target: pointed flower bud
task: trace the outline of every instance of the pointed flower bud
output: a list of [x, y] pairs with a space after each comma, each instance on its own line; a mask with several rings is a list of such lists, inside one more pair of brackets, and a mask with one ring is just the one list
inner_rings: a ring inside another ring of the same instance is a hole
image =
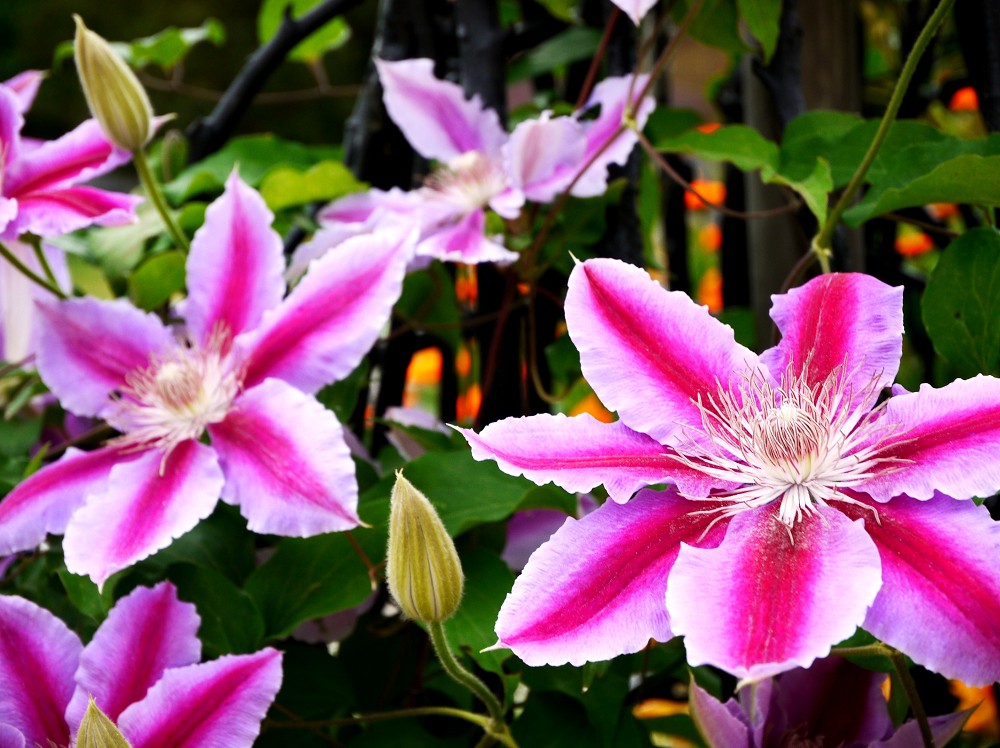
[[152, 118], [153, 114], [148, 95], [130, 68], [106, 40], [86, 27], [79, 15], [74, 15], [76, 26], [74, 55], [79, 75], [90, 111], [97, 120], [108, 139], [118, 147], [131, 151], [138, 151], [147, 144], [153, 132]]
[[77, 732], [75, 742], [76, 748], [131, 748], [130, 744], [115, 725], [97, 705], [91, 696], [88, 705]]
[[390, 593], [405, 615], [415, 620], [427, 623], [440, 622], [452, 616], [459, 606], [464, 582], [464, 576], [454, 544], [434, 508], [427, 498], [397, 470], [397, 480], [392, 491], [388, 546], [387, 575]]

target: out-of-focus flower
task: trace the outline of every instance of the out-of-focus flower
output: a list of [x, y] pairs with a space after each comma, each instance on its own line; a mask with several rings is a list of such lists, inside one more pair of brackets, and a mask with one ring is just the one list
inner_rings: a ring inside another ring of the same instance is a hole
[[[633, 88], [630, 77], [608, 78], [597, 85], [585, 106], [572, 116], [555, 117], [545, 112], [540, 118], [521, 122], [509, 136], [502, 128], [496, 112], [483, 106], [478, 96], [466, 99], [459, 85], [433, 77], [433, 60], [413, 59], [394, 62], [376, 61], [388, 112], [417, 152], [438, 164], [420, 189], [409, 192], [396, 189], [350, 195], [323, 209], [318, 217], [324, 228], [296, 252], [291, 268], [303, 269], [309, 260], [336, 246], [345, 232], [368, 230], [387, 221], [406, 221], [421, 228], [416, 253], [419, 257], [469, 263], [514, 261], [518, 256], [484, 233], [487, 207], [506, 219], [517, 218], [525, 201], [548, 202], [570, 186], [572, 195], [582, 197], [601, 195], [607, 188], [607, 166], [624, 163], [638, 140], [631, 128], [620, 132], [627, 109], [640, 129], [655, 106], [651, 97], [629, 103], [630, 90], [637, 96], [647, 78], [639, 75]], [[584, 119], [583, 114], [600, 108], [596, 119]]]
[[697, 238], [699, 246], [706, 251], [711, 253], [715, 253], [721, 248], [722, 240], [722, 229], [716, 222], [711, 222], [698, 231]]
[[949, 219], [960, 215], [959, 206], [954, 203], [930, 203], [924, 207], [928, 214], [935, 220], [943, 222]]
[[[495, 459], [503, 471], [582, 493], [603, 483], [612, 500], [579, 521], [569, 521], [533, 555], [501, 609], [496, 627], [500, 641], [529, 664], [583, 663], [639, 650], [649, 642], [683, 634], [690, 664], [712, 664], [750, 681], [811, 663], [860, 626], [928, 668], [978, 685], [1000, 677], [1000, 629], [989, 624], [1000, 615], [1000, 576], [993, 561], [1000, 550], [1000, 528], [984, 508], [964, 499], [992, 495], [1000, 486], [1000, 380], [984, 376], [879, 400], [896, 375], [902, 350], [902, 291], [860, 274], [827, 274], [775, 299], [772, 315], [784, 338], [760, 356], [734, 342], [734, 333], [681, 293], [663, 291], [642, 269], [602, 258], [578, 264], [570, 277], [564, 312], [587, 380], [620, 421], [605, 425], [590, 418], [543, 415], [499, 421], [477, 434], [463, 430], [477, 459]], [[677, 485], [665, 491], [635, 490], [665, 480]]]
[[389, 590], [396, 603], [408, 618], [425, 623], [441, 622], [451, 617], [459, 607], [464, 587], [464, 574], [453, 542], [432, 504], [398, 471], [391, 497], [386, 574]]
[[[808, 670], [792, 670], [744, 689], [738, 699], [721, 703], [691, 680], [690, 693], [691, 715], [709, 748], [787, 748], [791, 746], [836, 746], [846, 748], [911, 748], [922, 744], [919, 724], [914, 719], [894, 729], [881, 689], [886, 674], [865, 670], [838, 656], [816, 661]], [[935, 745], [942, 746], [958, 734], [969, 715], [964, 712], [931, 718], [930, 723]]]
[[[552, 536], [566, 522], [567, 514], [557, 509], [531, 509], [515, 512], [507, 525], [507, 535], [502, 557], [512, 570], [521, 571], [534, 551]], [[597, 509], [597, 502], [588, 493], [578, 496], [575, 518], [579, 519]]]
[[953, 112], [964, 111], [979, 111], [979, 105], [978, 96], [975, 88], [971, 86], [966, 86], [955, 91], [949, 102], [948, 108]]
[[969, 710], [970, 714], [969, 718], [964, 727], [966, 731], [975, 732], [993, 741], [1000, 739], [1000, 715], [994, 690], [992, 686], [980, 687], [971, 687], [957, 680], [952, 680], [949, 685], [951, 693], [957, 697], [959, 701], [955, 711]]
[[637, 25], [651, 8], [656, 4], [657, 0], [610, 0], [629, 17], [633, 24]]
[[[33, 344], [38, 315], [37, 303], [51, 299], [51, 293], [33, 282], [7, 261], [0, 259], [0, 359], [12, 363], [22, 361], [34, 353]], [[60, 287], [67, 292], [70, 288], [70, 278], [64, 254], [60, 251], [43, 244], [42, 251]], [[44, 275], [41, 265], [33, 249], [22, 242], [11, 240], [4, 243], [5, 247], [26, 266], [39, 275]]]
[[195, 236], [187, 264], [188, 299], [183, 303], [184, 330], [176, 331], [122, 300], [77, 299], [40, 306], [45, 321], [38, 338], [37, 370], [67, 411], [104, 418], [122, 434], [91, 453], [73, 450], [21, 483], [0, 504], [0, 552], [8, 553], [37, 546], [48, 532], [63, 533], [66, 567], [97, 582], [162, 548], [210, 514], [219, 498], [240, 506], [251, 531], [301, 537], [356, 527], [357, 483], [341, 424], [311, 394], [350, 373], [375, 341], [400, 292], [405, 267], [398, 244], [412, 239], [374, 234], [352, 240], [342, 251], [314, 263], [306, 277], [284, 300], [282, 244], [261, 197], [233, 174], [222, 197], [208, 208], [204, 225]]
[[696, 211], [707, 209], [706, 201], [713, 205], [723, 205], [726, 198], [726, 191], [725, 184], [716, 180], [696, 179], [691, 182], [692, 190], [685, 191], [684, 200], [687, 210]]
[[698, 303], [705, 305], [712, 314], [723, 311], [724, 303], [722, 292], [723, 286], [722, 276], [718, 268], [710, 267], [703, 274], [699, 282], [696, 294]]
[[897, 253], [905, 257], [911, 257], [925, 254], [933, 249], [934, 245], [933, 241], [929, 235], [922, 231], [911, 229], [900, 231], [895, 240], [895, 249]]
[[32, 602], [16, 596], [0, 596], [0, 729], [3, 745], [68, 745], [83, 719], [91, 698], [135, 748], [174, 745], [202, 748], [219, 745], [250, 748], [260, 729], [260, 723], [282, 684], [281, 653], [269, 647], [253, 654], [224, 656], [201, 664], [201, 646], [196, 633], [201, 622], [193, 604], [178, 601], [175, 588], [167, 581], [152, 588], [140, 587], [118, 601], [86, 647], [60, 619]]
[[79, 185], [126, 163], [130, 158], [129, 152], [110, 143], [95, 120], [88, 120], [69, 133], [53, 141], [41, 141], [22, 137], [25, 111], [30, 107], [42, 78], [41, 72], [28, 71], [0, 85], [0, 241], [10, 241], [27, 232], [44, 237], [57, 236], [92, 225], [119, 225], [132, 222], [139, 197]]
[[74, 56], [79, 76], [90, 111], [97, 120], [108, 139], [117, 146], [130, 152], [140, 150], [150, 141], [154, 128], [152, 108], [147, 93], [127, 64], [105, 39], [87, 28], [79, 15], [73, 15], [76, 26]]

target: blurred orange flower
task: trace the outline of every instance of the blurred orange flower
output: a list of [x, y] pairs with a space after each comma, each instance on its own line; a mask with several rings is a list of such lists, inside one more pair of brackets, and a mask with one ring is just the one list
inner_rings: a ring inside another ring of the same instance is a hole
[[706, 209], [706, 201], [714, 205], [720, 205], [724, 203], [726, 198], [726, 189], [724, 183], [717, 181], [701, 179], [695, 179], [690, 183], [694, 191], [686, 191], [684, 198], [685, 205], [688, 210], [695, 211]]

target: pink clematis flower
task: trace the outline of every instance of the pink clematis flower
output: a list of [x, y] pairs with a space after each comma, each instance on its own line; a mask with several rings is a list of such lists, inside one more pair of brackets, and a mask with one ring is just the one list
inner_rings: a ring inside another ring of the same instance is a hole
[[611, 0], [616, 6], [630, 18], [634, 25], [638, 26], [642, 19], [656, 3], [658, 0]]
[[115, 147], [105, 138], [96, 120], [88, 120], [69, 133], [53, 141], [40, 141], [21, 137], [25, 111], [30, 107], [42, 78], [42, 73], [28, 71], [0, 85], [0, 240], [9, 241], [26, 232], [44, 237], [61, 235], [91, 225], [120, 225], [134, 220], [134, 210], [141, 197], [78, 185], [128, 162], [131, 157], [126, 151]]
[[135, 748], [170, 746], [177, 748], [250, 747], [259, 733], [260, 725], [282, 682], [281, 653], [269, 647], [253, 654], [224, 656], [201, 664], [201, 646], [196, 633], [201, 622], [194, 605], [178, 601], [174, 586], [165, 581], [153, 588], [139, 587], [117, 602], [86, 647], [60, 619], [34, 603], [16, 596], [0, 596], [0, 747], [11, 748], [40, 745], [67, 746], [81, 723], [90, 695]]
[[[837, 656], [816, 661], [808, 670], [793, 670], [763, 681], [741, 692], [739, 698], [721, 703], [691, 680], [691, 714], [708, 748], [787, 748], [791, 746], [839, 746], [845, 748], [906, 748], [923, 745], [918, 722], [912, 720], [894, 728], [881, 687], [887, 676], [883, 673], [867, 671]], [[944, 746], [958, 733], [969, 716], [969, 711], [930, 718], [930, 723], [935, 745]]]
[[0, 554], [35, 547], [48, 532], [63, 533], [66, 567], [97, 582], [162, 548], [210, 514], [218, 498], [239, 505], [252, 531], [299, 537], [348, 529], [357, 525], [355, 472], [340, 422], [310, 394], [351, 372], [375, 341], [401, 291], [404, 267], [399, 245], [410, 239], [376, 234], [358, 238], [314, 265], [284, 301], [282, 244], [261, 197], [233, 174], [222, 197], [209, 207], [204, 225], [195, 235], [187, 265], [189, 295], [184, 305], [185, 329], [178, 333], [123, 300], [76, 299], [40, 306], [45, 322], [38, 339], [37, 367], [41, 377], [64, 406], [74, 414], [100, 416], [122, 433], [101, 449], [86, 453], [72, 450], [19, 485], [0, 504]]
[[[666, 292], [640, 269], [612, 260], [591, 260], [574, 268], [564, 310], [588, 382], [620, 421], [605, 425], [588, 416], [539, 416], [501, 421], [466, 436], [477, 459], [495, 459], [503, 471], [583, 492], [603, 483], [612, 499], [579, 521], [571, 519], [533, 555], [499, 613], [496, 629], [501, 642], [530, 664], [582, 663], [640, 650], [647, 642], [684, 634], [690, 664], [713, 664], [749, 681], [811, 663], [861, 626], [932, 670], [979, 685], [1000, 678], [1000, 629], [990, 623], [1000, 615], [1000, 527], [970, 497], [992, 495], [1000, 486], [1000, 380], [986, 376], [877, 400], [896, 375], [902, 340], [901, 290], [859, 274], [829, 274], [774, 299], [773, 317], [784, 338], [760, 357], [735, 342], [733, 332], [680, 292]], [[674, 482], [667, 491], [644, 490], [628, 500], [643, 485]]]
[[[606, 79], [596, 86], [586, 106], [573, 116], [544, 116], [520, 123], [510, 135], [505, 132], [495, 111], [484, 108], [478, 96], [466, 99], [459, 85], [435, 78], [431, 59], [414, 59], [395, 62], [376, 60], [388, 113], [418, 153], [438, 164], [420, 189], [410, 192], [373, 190], [336, 201], [319, 213], [319, 221], [327, 228], [299, 250], [293, 268], [331, 248], [346, 231], [368, 230], [386, 220], [405, 218], [421, 228], [416, 256], [469, 263], [514, 261], [518, 255], [484, 234], [487, 206], [504, 218], [517, 218], [525, 201], [548, 202], [573, 183], [571, 194], [581, 197], [601, 195], [607, 188], [607, 166], [624, 163], [638, 140], [633, 129], [618, 133], [628, 108], [635, 110], [631, 116], [641, 130], [655, 105], [651, 97], [636, 101], [647, 76], [638, 76], [633, 86], [629, 77]], [[583, 120], [582, 115], [599, 107], [599, 114], [594, 120]], [[632, 90], [632, 107], [626, 106]]]

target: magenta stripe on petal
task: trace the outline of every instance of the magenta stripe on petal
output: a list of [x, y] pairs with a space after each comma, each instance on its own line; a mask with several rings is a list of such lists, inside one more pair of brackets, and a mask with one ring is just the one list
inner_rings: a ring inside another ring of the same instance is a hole
[[706, 497], [713, 484], [708, 477], [685, 466], [656, 440], [630, 429], [620, 421], [610, 424], [601, 423], [587, 413], [573, 417], [543, 414], [524, 418], [511, 418], [488, 425], [478, 435], [470, 430], [458, 429], [468, 441], [476, 460], [494, 459], [503, 471], [511, 475], [523, 476], [541, 485], [550, 481], [570, 492], [586, 492], [603, 483], [613, 500], [624, 502], [642, 486], [674, 480], [687, 494]]
[[178, 445], [165, 460], [161, 450], [148, 450], [132, 461], [117, 465], [112, 469], [105, 493], [89, 497], [87, 503], [73, 515], [67, 528], [63, 544], [66, 566], [73, 573], [87, 575], [100, 586], [112, 574], [162, 549], [210, 514], [217, 502], [222, 489], [223, 479], [216, 456], [211, 448], [189, 439]]
[[63, 714], [74, 689], [73, 677], [82, 648], [79, 638], [60, 620], [43, 608], [20, 597], [0, 595], [0, 722], [16, 727], [27, 739], [30, 745], [69, 744], [69, 733]]
[[695, 304], [682, 292], [667, 292], [639, 268], [613, 260], [599, 259], [578, 265], [571, 275], [564, 309], [570, 334], [579, 351], [584, 375], [604, 404], [632, 429], [648, 434], [662, 443], [689, 425], [701, 430], [701, 416], [695, 402], [716, 394], [718, 387], [733, 384], [758, 362], [755, 354], [735, 342], [733, 330], [712, 318], [706, 309]]
[[818, 657], [826, 656], [833, 645], [853, 634], [862, 621], [881, 584], [879, 555], [862, 522], [852, 522], [834, 509], [819, 509], [823, 517], [808, 515], [790, 530], [778, 521], [774, 505], [738, 513], [730, 523], [723, 543], [713, 550], [683, 546], [670, 576], [666, 598], [675, 634], [684, 635], [690, 665], [713, 664], [743, 679], [756, 680], [796, 667], [807, 667]]
[[10, 240], [25, 232], [31, 232], [44, 237], [57, 236], [96, 224], [102, 226], [118, 226], [132, 223], [136, 220], [135, 209], [143, 198], [123, 193], [117, 193], [90, 187], [70, 187], [36, 192], [17, 198], [19, 209], [16, 219], [6, 226], [4, 236]]
[[16, 486], [0, 503], [0, 555], [33, 548], [44, 540], [47, 533], [60, 534], [64, 532], [72, 514], [84, 503], [88, 496], [101, 493], [105, 490], [112, 467], [125, 459], [117, 450], [106, 448], [85, 453], [70, 447], [61, 459], [43, 468]]
[[117, 725], [134, 748], [207, 748], [211, 746], [230, 748], [250, 748], [260, 731], [260, 724], [278, 691], [282, 682], [281, 653], [269, 648], [250, 655], [227, 655], [211, 662], [168, 670], [142, 701], [126, 709]]
[[357, 513], [357, 486], [354, 467], [341, 427], [334, 414], [310, 396], [279, 380], [270, 379], [244, 393], [224, 421], [209, 427], [213, 445], [219, 455], [226, 477], [223, 499], [230, 503], [238, 503], [251, 531], [300, 537], [353, 528], [359, 524]]
[[883, 471], [859, 488], [881, 502], [904, 493], [916, 499], [927, 499], [937, 491], [959, 499], [990, 496], [1000, 489], [1000, 385], [1000, 379], [979, 375], [971, 380], [958, 380], [938, 389], [923, 385], [918, 392], [890, 397], [885, 403], [886, 444], [879, 456], [899, 461], [885, 463]]
[[349, 374], [373, 345], [401, 293], [405, 266], [412, 250], [413, 235], [394, 232], [378, 232], [348, 239], [336, 250], [313, 262], [304, 278], [280, 306], [266, 313], [259, 329], [242, 337], [237, 344], [249, 353], [245, 385], [252, 388], [268, 377], [283, 379], [303, 391], [312, 392]]
[[760, 357], [777, 380], [791, 363], [794, 375], [804, 374], [809, 385], [822, 384], [836, 367], [845, 367], [853, 392], [852, 406], [856, 407], [867, 390], [873, 386], [877, 389], [890, 385], [895, 379], [902, 351], [902, 288], [889, 286], [868, 275], [853, 273], [825, 274], [785, 294], [773, 296], [772, 317], [782, 334], [781, 342]]
[[37, 366], [42, 379], [66, 408], [79, 415], [105, 415], [113, 408], [112, 393], [123, 388], [128, 373], [147, 367], [155, 353], [168, 349], [175, 344], [173, 337], [156, 316], [139, 310], [125, 300], [105, 301], [92, 298], [81, 298], [55, 303], [38, 304], [41, 315], [37, 345]]
[[904, 496], [878, 506], [879, 522], [872, 520], [871, 513], [857, 507], [845, 506], [846, 514], [864, 518], [870, 535], [881, 553], [884, 583], [864, 624], [865, 629], [927, 668], [972, 685], [984, 685], [1000, 678], [1000, 598], [1000, 526], [984, 507], [938, 495], [924, 503]]
[[284, 295], [284, 261], [282, 240], [271, 227], [273, 215], [257, 192], [242, 181], [235, 169], [228, 179], [223, 195], [207, 208], [204, 225], [194, 235], [187, 263], [188, 293], [185, 314], [189, 330], [197, 341], [204, 343], [217, 325], [222, 325], [233, 337], [258, 325], [265, 311], [278, 305]]
[[92, 696], [100, 709], [113, 721], [131, 704], [141, 700], [167, 669], [197, 663], [201, 657], [201, 645], [197, 635], [200, 619], [193, 604], [179, 601], [175, 587], [170, 582], [162, 582], [153, 588], [139, 587], [118, 601], [83, 652], [76, 676], [77, 687], [65, 714], [74, 735]]
[[695, 503], [679, 497], [674, 491], [643, 491], [625, 505], [609, 501], [579, 521], [571, 518], [532, 555], [500, 611], [495, 629], [501, 642], [530, 665], [571, 663], [577, 665], [643, 649], [651, 638], [664, 642], [672, 636], [670, 620], [664, 602], [667, 578], [682, 543], [713, 544], [721, 540], [723, 523], [717, 524], [705, 538], [701, 538], [715, 515], [691, 513], [702, 508], [712, 509], [718, 505]]

